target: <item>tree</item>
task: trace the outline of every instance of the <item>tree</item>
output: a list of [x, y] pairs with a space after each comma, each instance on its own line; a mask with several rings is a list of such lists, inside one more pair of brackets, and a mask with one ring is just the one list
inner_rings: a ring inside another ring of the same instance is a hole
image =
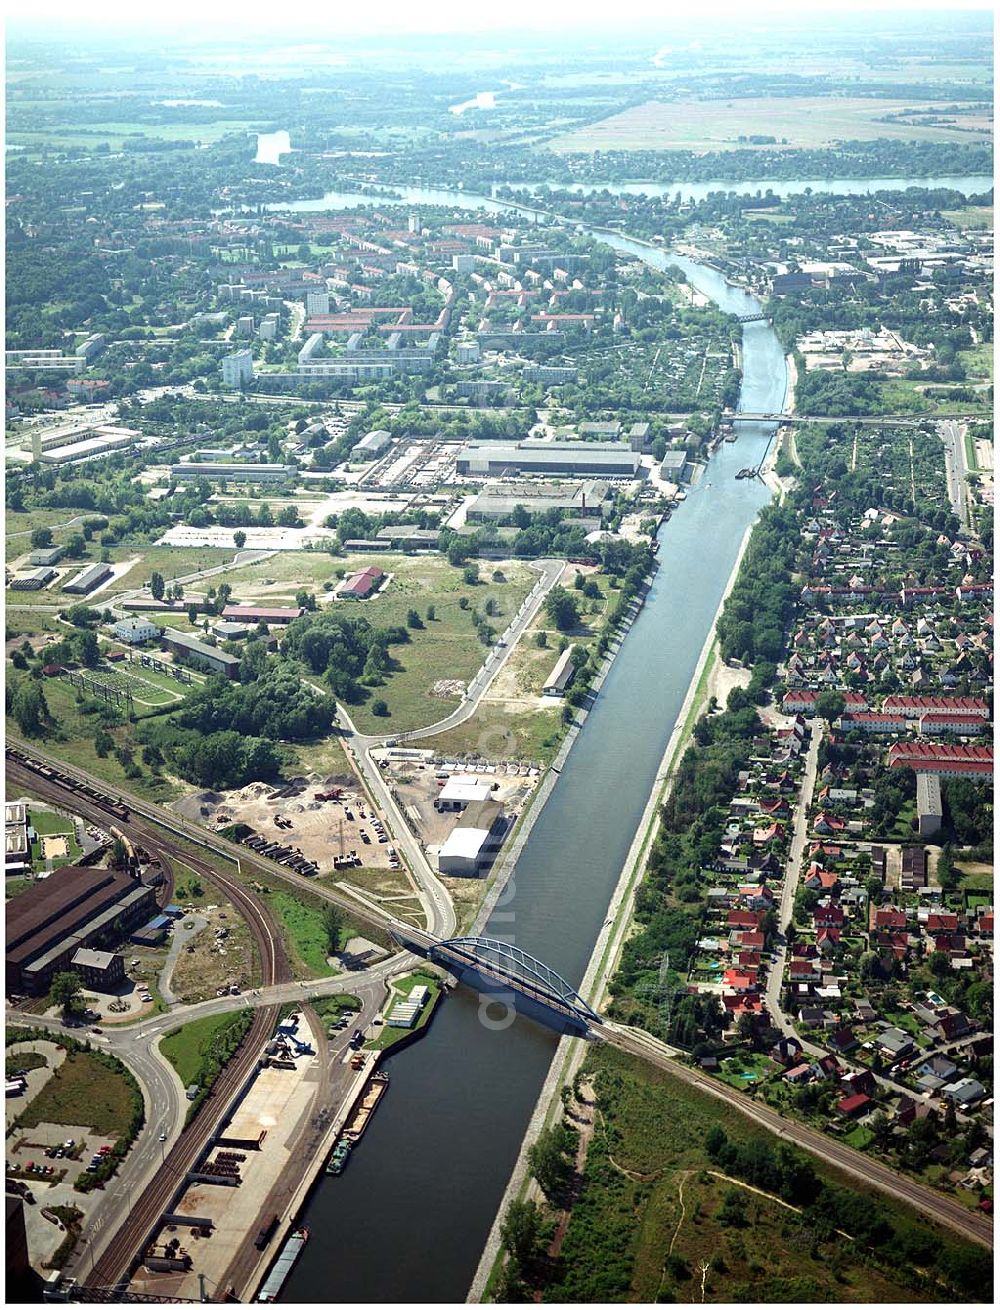
[[247, 537], [245, 531], [239, 530], [234, 533], [234, 543], [237, 549], [242, 549], [246, 543]]
[[101, 758], [105, 758], [114, 748], [114, 740], [107, 732], [102, 729], [96, 733], [94, 740], [95, 753]]
[[52, 530], [46, 527], [39, 527], [32, 531], [31, 536], [31, 545], [33, 549], [39, 550], [47, 548], [52, 545], [53, 535]]
[[520, 1270], [528, 1271], [536, 1264], [544, 1249], [544, 1231], [545, 1227], [541, 1210], [537, 1203], [530, 1201], [516, 1200], [511, 1202], [501, 1224], [500, 1233], [501, 1243], [511, 1259]]
[[390, 713], [387, 703], [382, 699], [377, 699], [372, 703], [371, 710], [372, 714], [377, 717], [389, 717]]
[[41, 735], [49, 716], [47, 704], [41, 687], [36, 681], [28, 680], [20, 683], [14, 690], [10, 709], [19, 729], [25, 736], [32, 737]]
[[436, 611], [435, 606], [432, 604], [427, 606], [426, 617], [428, 621], [434, 621], [436, 617]]
[[56, 1004], [61, 1005], [64, 1018], [69, 1018], [83, 1009], [81, 990], [82, 986], [81, 979], [77, 973], [70, 971], [55, 973], [50, 988], [50, 999]]
[[412, 629], [421, 629], [425, 626], [416, 609], [412, 608], [408, 610], [406, 618], [407, 626]]
[[163, 576], [159, 572], [155, 571], [150, 574], [149, 587], [152, 597], [158, 601], [162, 600], [165, 592], [165, 584]]
[[569, 1153], [575, 1145], [576, 1133], [564, 1122], [545, 1128], [529, 1149], [528, 1158], [531, 1169], [547, 1199], [558, 1202], [563, 1199], [573, 1171], [573, 1161]]
[[825, 690], [818, 695], [816, 702], [816, 714], [828, 723], [832, 723], [839, 718], [844, 711], [845, 705], [845, 699], [841, 693], [831, 690]]
[[110, 853], [111, 862], [114, 868], [121, 869], [126, 867], [128, 860], [128, 849], [124, 841], [121, 837], [116, 837], [112, 845]]
[[543, 630], [538, 630], [535, 635], [535, 645], [539, 648], [545, 648], [547, 644], [547, 633]]
[[339, 907], [333, 904], [328, 904], [324, 912], [324, 930], [326, 934], [328, 950], [330, 954], [335, 954], [339, 950], [340, 939], [344, 926], [344, 916]]
[[577, 625], [579, 621], [579, 613], [577, 601], [571, 593], [561, 586], [556, 586], [550, 592], [545, 602], [545, 610], [548, 617], [559, 631], [566, 632], [572, 631]]

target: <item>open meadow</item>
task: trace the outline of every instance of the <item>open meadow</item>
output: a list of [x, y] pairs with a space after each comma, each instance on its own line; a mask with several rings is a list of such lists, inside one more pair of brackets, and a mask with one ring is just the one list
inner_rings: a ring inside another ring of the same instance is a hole
[[752, 141], [753, 137], [773, 138], [765, 148], [823, 148], [844, 141], [868, 141], [882, 138], [905, 141], [969, 143], [971, 129], [990, 130], [989, 108], [981, 104], [968, 113], [954, 114], [935, 113], [936, 123], [908, 122], [911, 110], [918, 118], [930, 108], [902, 100], [841, 97], [764, 97], [742, 99], [651, 101], [555, 137], [546, 146], [561, 153], [621, 150], [687, 150], [710, 151], [765, 147], [765, 143]]

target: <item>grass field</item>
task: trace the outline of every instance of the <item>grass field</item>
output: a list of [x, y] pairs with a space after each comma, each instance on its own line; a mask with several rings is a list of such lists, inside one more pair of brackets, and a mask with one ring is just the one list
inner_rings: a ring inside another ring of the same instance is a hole
[[[966, 143], [977, 138], [949, 126], [910, 126], [903, 122], [879, 122], [884, 116], [920, 106], [911, 101], [842, 97], [763, 97], [727, 100], [679, 100], [671, 102], [651, 101], [553, 138], [546, 147], [558, 152], [609, 150], [667, 150], [680, 149], [710, 151], [752, 148], [738, 137], [771, 136], [787, 148], [822, 148], [840, 141], [888, 139], [911, 141]], [[979, 114], [959, 117], [961, 127], [990, 126], [985, 106]]]
[[941, 211], [941, 217], [963, 229], [971, 229], [988, 230], [993, 228], [993, 206], [966, 205], [959, 209]]
[[88, 1126], [98, 1133], [117, 1138], [123, 1134], [130, 1120], [132, 1108], [130, 1090], [124, 1078], [118, 1073], [108, 1068], [90, 1052], [70, 1050], [63, 1064], [57, 1069], [38, 1095], [19, 1117], [19, 1123], [25, 1127], [34, 1127], [42, 1123]]
[[205, 1053], [209, 1050], [217, 1036], [232, 1025], [237, 1017], [231, 1014], [221, 1014], [189, 1022], [163, 1039], [160, 1044], [160, 1052], [174, 1067], [185, 1086], [196, 1081]]
[[212, 144], [231, 132], [243, 133], [252, 129], [246, 120], [220, 120], [213, 123], [158, 123], [110, 121], [83, 128], [71, 123], [57, 124], [43, 130], [31, 131], [13, 131], [8, 134], [9, 145], [64, 147], [69, 146], [94, 146], [106, 142], [112, 150], [120, 150], [125, 141], [133, 143], [142, 136], [152, 139], [176, 141], [191, 141], [201, 144]]
[[[325, 581], [337, 581], [335, 570], [342, 569], [349, 573], [374, 563], [392, 577], [377, 596], [365, 603], [332, 601], [344, 614], [365, 619], [377, 626], [406, 625], [408, 610], [416, 610], [424, 626], [410, 631], [411, 642], [391, 647], [391, 653], [400, 666], [365, 704], [350, 706], [350, 715], [362, 733], [402, 731], [426, 725], [446, 716], [459, 703], [456, 695], [432, 695], [433, 685], [442, 678], [470, 681], [480, 667], [487, 651], [476, 635], [471, 611], [483, 612], [490, 601], [496, 613], [488, 620], [499, 636], [533, 585], [537, 574], [521, 561], [481, 562], [479, 584], [471, 586], [464, 581], [463, 571], [452, 566], [441, 556], [367, 555], [338, 559], [316, 552], [284, 552], [225, 575], [236, 597], [248, 603], [282, 604], [291, 601], [299, 587], [319, 592]], [[374, 716], [368, 706], [376, 699], [385, 699], [391, 713], [387, 719]], [[434, 605], [435, 618], [429, 621], [425, 616], [429, 605]], [[467, 611], [459, 607], [462, 596], [469, 602]], [[504, 576], [502, 581], [492, 580], [496, 570]]]
[[[892, 1302], [949, 1299], [908, 1263], [890, 1272], [851, 1241], [835, 1236], [825, 1240], [800, 1212], [721, 1173], [704, 1148], [705, 1135], [717, 1123], [734, 1142], [758, 1139], [773, 1146], [777, 1140], [755, 1128], [748, 1117], [670, 1076], [605, 1046], [589, 1053], [586, 1067], [598, 1094], [597, 1128], [588, 1153], [582, 1192], [573, 1210], [555, 1277], [543, 1294], [547, 1301], [621, 1302], [700, 1301], [713, 1302]], [[861, 1187], [851, 1189], [874, 1199], [878, 1212], [898, 1229], [908, 1229], [935, 1244], [952, 1242], [914, 1210]], [[807, 1158], [823, 1181], [843, 1188], [850, 1185], [846, 1177], [811, 1156]], [[970, 1258], [975, 1248], [955, 1242]]]
[[[44, 869], [50, 862], [53, 869], [66, 864], [73, 864], [82, 853], [82, 849], [76, 841], [74, 824], [71, 819], [53, 812], [29, 807], [30, 824], [39, 835], [31, 844], [31, 857], [33, 865]], [[67, 855], [53, 857], [48, 862], [43, 854], [43, 836], [63, 835], [66, 839]]]
[[[113, 752], [101, 759], [95, 750], [94, 739], [101, 726], [98, 716], [83, 714], [76, 698], [76, 691], [63, 678], [45, 680], [43, 690], [51, 717], [55, 720], [58, 731], [39, 739], [39, 746], [87, 772], [91, 777], [119, 785], [158, 801], [174, 799], [180, 792], [178, 785], [165, 777], [152, 774], [146, 766], [141, 766], [141, 777], [129, 779]], [[123, 725], [105, 727], [118, 746], [129, 740], [130, 730]], [[9, 715], [7, 721], [7, 734], [21, 736], [16, 723]]]
[[[324, 923], [325, 910], [318, 905], [308, 904], [285, 891], [272, 890], [267, 902], [279, 919], [292, 962], [301, 977], [326, 977], [337, 971], [326, 962], [329, 951], [328, 938]], [[341, 945], [345, 935], [341, 932]]]
[[[235, 556], [235, 549], [208, 547], [183, 547], [153, 546], [140, 548], [121, 546], [111, 551], [114, 560], [128, 559], [141, 552], [143, 559], [114, 583], [113, 591], [130, 590], [145, 586], [154, 571], [161, 573], [167, 585], [173, 580], [205, 569], [231, 563]], [[229, 581], [228, 574], [207, 580], [204, 585], [199, 583], [194, 589], [200, 591], [223, 580]]]

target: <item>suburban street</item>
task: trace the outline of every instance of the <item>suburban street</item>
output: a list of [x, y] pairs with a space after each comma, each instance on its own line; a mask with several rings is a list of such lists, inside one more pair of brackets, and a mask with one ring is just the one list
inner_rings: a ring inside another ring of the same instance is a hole
[[781, 1009], [781, 990], [787, 950], [786, 933], [791, 922], [808, 832], [807, 816], [814, 794], [817, 771], [818, 751], [822, 736], [822, 726], [820, 720], [814, 719], [811, 726], [811, 736], [806, 756], [802, 785], [793, 818], [793, 833], [784, 876], [778, 914], [779, 931], [773, 959], [768, 972], [765, 992], [768, 1010], [775, 1024], [788, 1036], [795, 1035], [794, 1025]]

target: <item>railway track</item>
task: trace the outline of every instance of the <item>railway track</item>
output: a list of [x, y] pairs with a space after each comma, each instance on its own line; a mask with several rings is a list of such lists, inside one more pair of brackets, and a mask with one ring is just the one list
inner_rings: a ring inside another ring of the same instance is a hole
[[227, 1111], [232, 1097], [257, 1063], [262, 1046], [274, 1030], [281, 1007], [273, 1006], [256, 1011], [252, 1025], [235, 1058], [226, 1066], [198, 1114], [181, 1136], [89, 1273], [81, 1282], [87, 1287], [112, 1287], [129, 1277], [161, 1216]]
[[[292, 972], [279, 929], [269, 909], [234, 875], [222, 871], [178, 845], [161, 826], [135, 813], [120, 799], [101, 792], [89, 784], [73, 786], [73, 777], [61, 770], [40, 771], [28, 753], [7, 748], [6, 771], [13, 782], [62, 805], [71, 805], [81, 816], [106, 826], [109, 815], [128, 825], [130, 835], [139, 840], [146, 851], [160, 860], [172, 885], [172, 861], [180, 859], [228, 897], [248, 923], [259, 960], [263, 987], [292, 980]], [[255, 1011], [251, 1026], [235, 1057], [226, 1066], [194, 1120], [186, 1128], [87, 1276], [79, 1281], [90, 1287], [109, 1287], [129, 1276], [160, 1216], [223, 1117], [231, 1099], [259, 1059], [261, 1049], [274, 1030], [281, 1007], [276, 1005]]]
[[[193, 867], [196, 859], [189, 854], [186, 847], [171, 846], [171, 838], [178, 838], [219, 854], [244, 869], [284, 883], [315, 898], [331, 901], [351, 915], [383, 931], [389, 931], [397, 923], [391, 916], [365, 903], [260, 856], [245, 847], [237, 847], [163, 807], [120, 789], [103, 783], [99, 790], [85, 773], [12, 737], [6, 748], [7, 769], [18, 766], [28, 774], [34, 787], [44, 783], [62, 790], [61, 804], [88, 805], [97, 813], [97, 821], [107, 824], [109, 815], [129, 824], [130, 828], [150, 834], [149, 839]], [[214, 881], [223, 876], [212, 866], [210, 875]], [[235, 877], [231, 885], [243, 886]]]

